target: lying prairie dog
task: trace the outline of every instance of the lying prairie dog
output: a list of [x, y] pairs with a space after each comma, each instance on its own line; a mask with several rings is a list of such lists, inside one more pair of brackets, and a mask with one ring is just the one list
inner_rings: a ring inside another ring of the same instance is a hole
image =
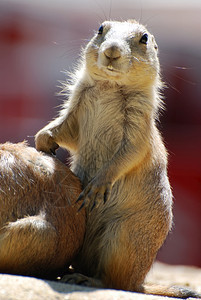
[[7, 273], [27, 275], [42, 277], [54, 278], [66, 271], [82, 245], [85, 231], [85, 214], [84, 210], [78, 214], [77, 212], [79, 205], [74, 203], [81, 191], [80, 182], [72, 173], [67, 166], [63, 164], [57, 159], [39, 152], [23, 143], [13, 144], [7, 143], [5, 144], [0, 144], [0, 246], [0, 273]]
[[82, 273], [66, 277], [66, 281], [78, 283], [85, 281], [85, 284], [120, 289], [179, 297], [189, 297], [188, 292], [175, 288], [171, 289], [143, 286], [144, 279], [150, 268], [172, 225], [172, 194], [167, 173], [167, 153], [156, 124], [162, 103], [160, 93], [162, 86], [160, 75], [160, 67], [155, 39], [146, 28], [134, 20], [130, 20], [125, 22], [105, 21], [83, 51], [82, 58], [77, 70], [72, 77], [72, 83], [64, 87], [69, 99], [65, 103], [60, 115], [37, 133], [35, 139], [37, 149], [49, 153], [54, 152], [60, 146], [69, 150], [72, 155], [72, 169], [82, 182], [84, 189], [78, 199], [86, 209], [87, 217], [86, 232], [82, 248], [75, 266], [75, 271]]

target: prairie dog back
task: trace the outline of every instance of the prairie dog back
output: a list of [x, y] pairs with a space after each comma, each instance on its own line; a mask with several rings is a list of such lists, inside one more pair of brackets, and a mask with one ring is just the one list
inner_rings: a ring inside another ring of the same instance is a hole
[[79, 206], [75, 205], [75, 201], [81, 191], [80, 182], [65, 165], [60, 162], [55, 158], [36, 151], [36, 149], [29, 147], [24, 143], [12, 144], [10, 143], [0, 144], [0, 205], [1, 209], [0, 214], [0, 272], [33, 276], [54, 278], [66, 271], [82, 245], [85, 231], [85, 215], [84, 211], [77, 214]]

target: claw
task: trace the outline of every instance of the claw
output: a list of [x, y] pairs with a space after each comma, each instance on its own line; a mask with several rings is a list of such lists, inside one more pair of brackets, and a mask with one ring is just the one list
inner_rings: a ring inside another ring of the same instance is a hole
[[56, 151], [59, 147], [59, 145], [58, 144], [54, 142], [54, 145], [53, 143], [51, 150], [50, 148], [51, 154], [53, 154], [55, 157], [56, 155]]
[[90, 212], [92, 212], [96, 205], [96, 202], [94, 201], [92, 206], [90, 210]]
[[83, 199], [84, 197], [83, 193], [81, 193], [77, 199], [75, 203], [77, 203]]
[[108, 188], [107, 188], [104, 194], [104, 205], [110, 196], [111, 191], [110, 187]]
[[56, 151], [54, 149], [50, 149], [51, 154], [55, 157], [56, 157]]
[[107, 196], [107, 190], [104, 194], [104, 205], [106, 202], [108, 197]]
[[79, 206], [78, 212], [82, 210], [81, 209], [85, 206], [85, 201], [83, 201], [83, 202], [80, 207]]

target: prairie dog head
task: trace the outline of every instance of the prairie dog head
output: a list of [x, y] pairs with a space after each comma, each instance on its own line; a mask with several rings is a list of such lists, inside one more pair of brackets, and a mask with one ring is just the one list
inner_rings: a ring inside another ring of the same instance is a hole
[[157, 46], [154, 37], [147, 30], [144, 26], [133, 20], [123, 22], [113, 21], [105, 21], [88, 44], [85, 50], [85, 58], [87, 70], [92, 78], [99, 80], [108, 80], [121, 83], [134, 84], [153, 83], [159, 73], [159, 63], [157, 55]]

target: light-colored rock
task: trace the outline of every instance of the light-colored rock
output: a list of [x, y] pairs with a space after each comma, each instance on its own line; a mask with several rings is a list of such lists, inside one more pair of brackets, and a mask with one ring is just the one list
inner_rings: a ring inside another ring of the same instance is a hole
[[176, 266], [164, 264], [162, 263], [156, 262], [146, 278], [146, 282], [153, 283], [157, 283], [163, 285], [174, 285], [181, 286], [193, 289], [200, 293], [201, 293], [201, 269], [196, 267], [185, 266], [179, 265], [181, 266]]
[[[65, 284], [58, 282], [44, 280], [28, 277], [0, 274], [0, 300], [73, 300], [125, 300], [151, 300], [164, 299], [164, 297], [150, 295], [146, 295], [123, 291], [100, 289], [96, 289], [73, 285]], [[147, 278], [147, 282], [154, 283], [158, 283], [166, 285], [180, 285], [192, 288], [201, 293], [201, 269], [192, 267], [178, 266], [171, 266], [158, 263], [155, 264]], [[172, 297], [167, 299], [173, 299]]]

